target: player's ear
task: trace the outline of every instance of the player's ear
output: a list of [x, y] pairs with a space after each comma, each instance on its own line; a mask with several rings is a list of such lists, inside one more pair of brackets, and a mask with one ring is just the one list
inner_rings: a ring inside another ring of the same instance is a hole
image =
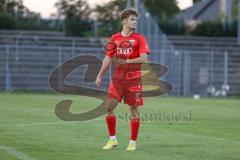
[[122, 21], [123, 26], [125, 23], [126, 25], [127, 18], [124, 18]]
[[120, 22], [122, 22], [122, 25], [124, 25], [124, 19]]

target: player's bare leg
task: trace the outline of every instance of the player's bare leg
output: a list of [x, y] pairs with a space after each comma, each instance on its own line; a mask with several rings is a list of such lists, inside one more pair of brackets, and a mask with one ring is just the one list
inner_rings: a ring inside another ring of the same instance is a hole
[[141, 114], [140, 115], [141, 111], [141, 107], [137, 106], [132, 106], [131, 108], [130, 106], [131, 118], [132, 119], [136, 119], [140, 118]]
[[136, 149], [136, 142], [138, 134], [140, 123], [140, 107], [136, 106], [132, 106], [131, 108], [130, 106], [131, 118], [130, 122], [131, 134], [131, 138], [128, 146], [126, 150], [131, 151], [137, 150]]
[[112, 149], [118, 145], [118, 143], [116, 137], [116, 119], [115, 110], [114, 110], [117, 106], [118, 105], [118, 101], [116, 99], [112, 98], [107, 98], [106, 101], [106, 109], [107, 113], [106, 117], [106, 121], [108, 128], [110, 138], [106, 145], [102, 148], [105, 150], [109, 150]]
[[115, 116], [115, 108], [117, 107], [118, 103], [118, 101], [114, 98], [107, 98], [106, 101], [106, 107], [107, 115], [113, 116], [114, 114]]

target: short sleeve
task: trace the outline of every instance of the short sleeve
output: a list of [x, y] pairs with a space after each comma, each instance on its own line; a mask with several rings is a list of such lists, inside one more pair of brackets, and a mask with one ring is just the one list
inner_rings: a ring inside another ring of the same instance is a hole
[[145, 53], [150, 54], [151, 52], [151, 50], [150, 50], [147, 42], [145, 38], [143, 37], [145, 36], [140, 36], [139, 41], [139, 54], [142, 55], [140, 54]]
[[117, 47], [115, 43], [114, 44], [114, 40], [113, 36], [111, 36], [109, 41], [106, 47], [106, 55], [110, 57], [111, 59], [113, 57], [116, 51], [116, 47]]

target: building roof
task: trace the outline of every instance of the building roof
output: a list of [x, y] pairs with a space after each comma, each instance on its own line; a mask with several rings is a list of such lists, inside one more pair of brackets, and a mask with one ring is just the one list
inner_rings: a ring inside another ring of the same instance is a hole
[[177, 19], [181, 19], [188, 20], [197, 19], [199, 15], [205, 11], [215, 0], [203, 0], [201, 1], [200, 1], [196, 3], [191, 7], [188, 8], [184, 10], [178, 14], [176, 16]]

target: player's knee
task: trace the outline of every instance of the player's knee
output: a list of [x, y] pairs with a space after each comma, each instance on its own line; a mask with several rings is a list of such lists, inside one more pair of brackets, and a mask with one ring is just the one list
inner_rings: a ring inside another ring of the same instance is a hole
[[111, 116], [114, 115], [115, 115], [115, 114], [114, 110], [110, 110], [112, 111], [107, 111], [107, 114]]
[[137, 107], [131, 107], [130, 112], [131, 110], [131, 119], [135, 119], [139, 118], [139, 112]]
[[139, 118], [137, 113], [131, 113], [131, 119], [135, 119]]
[[106, 109], [108, 114], [112, 115], [113, 113], [114, 115], [114, 107], [110, 106], [107, 106]]
[[108, 114], [114, 114], [114, 107], [110, 105], [106, 105], [106, 110]]
[[106, 103], [106, 110], [109, 115], [113, 115], [115, 113], [114, 111], [115, 107], [116, 109], [117, 103], [115, 100], [109, 99], [108, 99]]

